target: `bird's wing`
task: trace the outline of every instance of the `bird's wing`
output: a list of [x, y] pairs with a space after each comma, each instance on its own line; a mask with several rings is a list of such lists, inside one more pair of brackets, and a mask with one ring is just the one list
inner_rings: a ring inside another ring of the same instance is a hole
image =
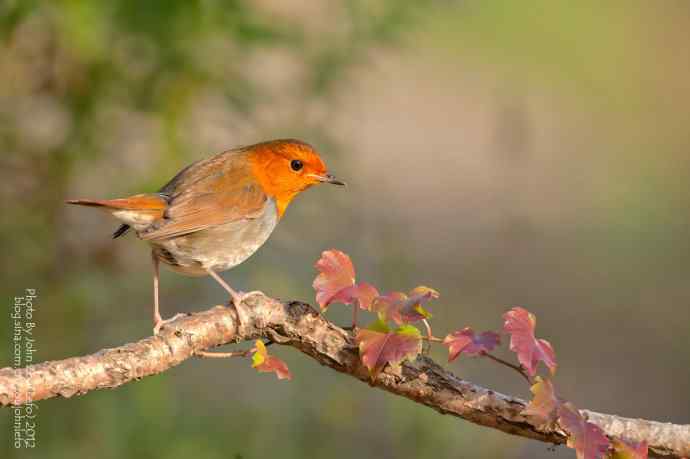
[[161, 189], [160, 193], [168, 199], [169, 204], [162, 219], [158, 220], [146, 231], [139, 234], [143, 240], [161, 240], [195, 232], [211, 227], [242, 219], [251, 219], [260, 216], [269, 198], [253, 176], [246, 155], [239, 151], [230, 151], [193, 164], [182, 171]]

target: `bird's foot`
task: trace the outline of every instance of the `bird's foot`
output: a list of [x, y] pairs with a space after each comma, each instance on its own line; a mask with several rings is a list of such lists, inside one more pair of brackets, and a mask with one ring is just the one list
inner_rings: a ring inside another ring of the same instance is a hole
[[246, 299], [252, 296], [259, 295], [265, 295], [263, 292], [259, 291], [244, 292], [232, 290], [230, 294], [237, 317], [237, 330], [240, 330], [243, 325], [247, 323], [248, 319], [246, 310], [243, 304]]
[[177, 314], [176, 314], [172, 317], [168, 319], [163, 320], [160, 316], [154, 319], [154, 326], [153, 331], [154, 335], [158, 335], [160, 331], [160, 330], [164, 325], [182, 317], [186, 317], [188, 315], [184, 313], [179, 313]]
[[248, 298], [252, 296], [259, 295], [265, 296], [264, 292], [259, 291], [243, 292], [238, 291], [231, 295], [231, 297], [234, 305], [237, 306], [244, 302]]

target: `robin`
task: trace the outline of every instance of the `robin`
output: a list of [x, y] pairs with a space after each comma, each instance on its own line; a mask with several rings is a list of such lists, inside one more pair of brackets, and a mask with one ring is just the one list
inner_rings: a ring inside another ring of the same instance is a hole
[[242, 293], [231, 288], [217, 273], [235, 267], [251, 256], [268, 239], [290, 203], [299, 193], [316, 184], [325, 183], [345, 185], [328, 173], [324, 163], [313, 147], [299, 140], [280, 139], [230, 150], [196, 162], [183, 169], [156, 193], [140, 194], [125, 198], [108, 200], [69, 199], [66, 203], [95, 207], [105, 210], [124, 223], [112, 234], [115, 239], [133, 229], [139, 238], [149, 243], [153, 262], [154, 320], [154, 334], [158, 334], [161, 327], [182, 314], [163, 321], [159, 309], [159, 266], [161, 262], [174, 271], [189, 276], [210, 275], [229, 293], [235, 306], [239, 305], [247, 296], [256, 292]]

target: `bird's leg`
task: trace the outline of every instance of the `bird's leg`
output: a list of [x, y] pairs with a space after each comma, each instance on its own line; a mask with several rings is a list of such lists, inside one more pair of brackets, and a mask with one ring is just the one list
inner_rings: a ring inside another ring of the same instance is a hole
[[237, 291], [230, 287], [216, 272], [209, 268], [206, 268], [207, 272], [229, 293], [231, 297], [237, 313], [240, 324], [245, 322], [241, 316], [240, 309], [241, 303], [249, 297], [254, 295], [259, 294], [263, 295], [263, 292], [258, 291], [254, 291], [246, 293]]
[[207, 268], [207, 272], [229, 293], [232, 299], [235, 306], [236, 306], [244, 300], [243, 295], [230, 287], [216, 272], [209, 268]]
[[178, 318], [186, 316], [182, 313], [179, 313], [169, 319], [163, 320], [160, 314], [159, 307], [159, 260], [152, 251], [152, 256], [154, 275], [153, 279], [154, 301], [154, 307], [153, 318], [154, 326], [153, 331], [154, 335], [158, 334], [162, 326]]

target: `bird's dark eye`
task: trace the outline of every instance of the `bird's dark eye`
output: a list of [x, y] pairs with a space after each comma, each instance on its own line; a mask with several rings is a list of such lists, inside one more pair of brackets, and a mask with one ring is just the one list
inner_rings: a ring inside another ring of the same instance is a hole
[[299, 171], [303, 168], [303, 164], [302, 161], [298, 160], [292, 160], [290, 164], [291, 169], [294, 171]]

